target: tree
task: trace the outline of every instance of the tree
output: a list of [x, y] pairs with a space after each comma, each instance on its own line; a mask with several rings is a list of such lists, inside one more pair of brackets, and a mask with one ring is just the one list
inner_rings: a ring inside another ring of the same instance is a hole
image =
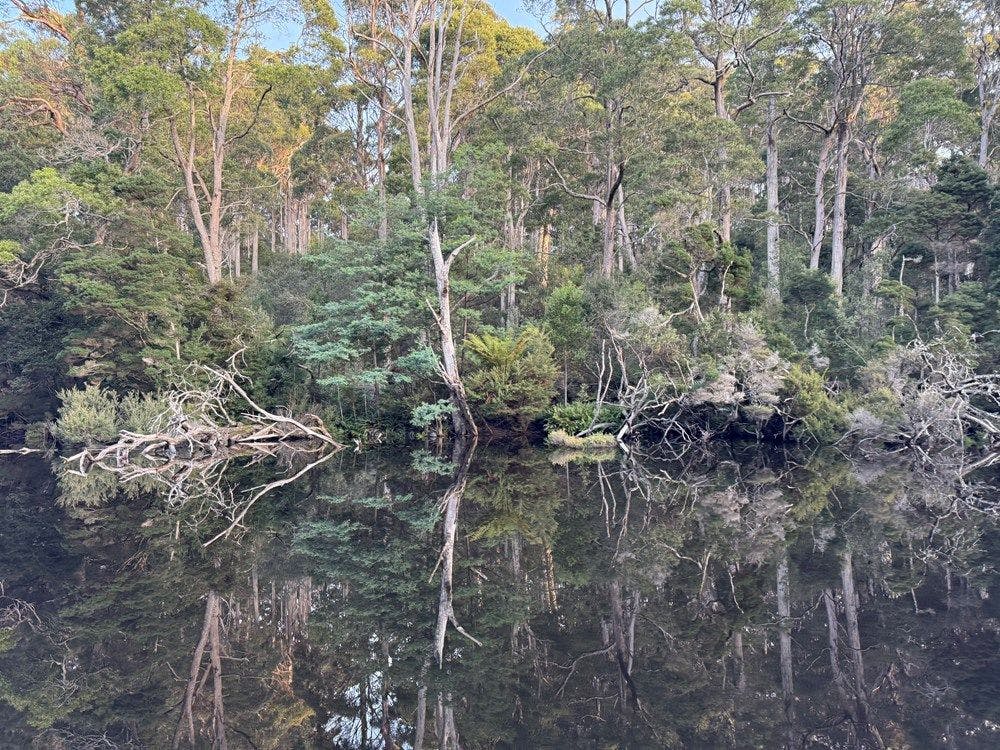
[[[436, 203], [449, 178], [452, 159], [463, 129], [474, 115], [519, 84], [526, 68], [508, 84], [491, 91], [489, 81], [465, 76], [472, 70], [481, 40], [465, 32], [470, 6], [445, 0], [408, 0], [399, 9], [387, 7], [389, 27], [402, 49], [387, 48], [399, 73], [402, 93], [402, 121], [405, 128], [413, 195], [423, 202], [427, 221], [427, 235], [437, 292], [436, 320], [440, 333], [442, 364], [441, 371], [454, 405], [453, 426], [458, 434], [477, 433], [460, 373], [452, 321], [451, 269], [460, 252], [474, 241], [474, 236], [450, 248], [446, 257], [442, 237], [442, 217]], [[426, 93], [426, 112], [418, 113], [414, 88], [422, 76]], [[421, 34], [425, 23], [429, 31], [429, 45], [425, 52], [421, 45]], [[423, 142], [418, 133], [425, 122], [430, 138]], [[388, 45], [376, 36], [368, 40], [382, 48]], [[418, 55], [424, 60], [423, 69], [417, 66]]]

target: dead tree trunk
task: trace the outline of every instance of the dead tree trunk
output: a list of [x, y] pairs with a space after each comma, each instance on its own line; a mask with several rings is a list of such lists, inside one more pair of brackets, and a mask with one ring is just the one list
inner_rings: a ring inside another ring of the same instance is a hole
[[778, 176], [777, 119], [777, 110], [775, 97], [769, 98], [766, 140], [766, 195], [768, 216], [766, 234], [767, 296], [772, 305], [781, 302], [780, 279], [780, 257], [779, 236], [780, 232], [779, 209]]

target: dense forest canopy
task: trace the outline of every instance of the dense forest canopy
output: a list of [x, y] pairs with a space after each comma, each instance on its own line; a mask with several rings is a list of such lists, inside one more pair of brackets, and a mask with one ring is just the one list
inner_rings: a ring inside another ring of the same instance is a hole
[[[694, 441], [721, 435], [828, 441], [849, 435], [868, 448], [907, 445], [922, 451], [990, 445], [997, 438], [1000, 261], [995, 127], [1000, 100], [999, 5], [981, 0], [669, 0], [655, 4], [563, 2], [545, 7], [547, 36], [512, 26], [481, 0], [349, 1], [336, 9], [326, 0], [84, 1], [71, 6], [11, 0], [0, 51], [0, 348], [0, 417], [9, 430], [44, 442], [62, 401], [61, 440], [85, 442], [122, 426], [181, 380], [190, 364], [238, 364], [262, 406], [316, 411], [342, 435], [365, 441], [389, 433], [527, 429], [543, 417], [569, 440], [607, 432], [623, 445], [642, 436]], [[286, 49], [268, 49], [262, 39], [293, 12], [306, 19], [302, 34]]]

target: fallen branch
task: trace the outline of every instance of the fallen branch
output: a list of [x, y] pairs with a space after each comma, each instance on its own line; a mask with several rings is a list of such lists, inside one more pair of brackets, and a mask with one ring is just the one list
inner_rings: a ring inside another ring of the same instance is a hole
[[[243, 350], [230, 357], [228, 369], [192, 364], [189, 375], [207, 378], [208, 386], [189, 386], [185, 383], [166, 394], [166, 409], [151, 422], [157, 428], [149, 432], [122, 430], [114, 443], [96, 448], [86, 448], [66, 460], [78, 463], [80, 474], [93, 464], [112, 471], [122, 470], [141, 457], [143, 473], [149, 469], [148, 462], [164, 464], [180, 456], [186, 458], [209, 457], [244, 448], [265, 451], [278, 446], [294, 442], [310, 443], [318, 447], [338, 450], [345, 447], [334, 439], [319, 417], [309, 414], [294, 418], [264, 408], [254, 401], [240, 381], [249, 382], [239, 371], [236, 362]], [[230, 404], [235, 401], [243, 406], [238, 416], [230, 413]]]

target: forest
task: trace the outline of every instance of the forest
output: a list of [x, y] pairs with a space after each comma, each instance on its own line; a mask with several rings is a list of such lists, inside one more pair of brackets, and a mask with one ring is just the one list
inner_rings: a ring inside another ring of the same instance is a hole
[[[566, 445], [705, 442], [719, 438], [853, 444], [867, 451], [915, 450], [923, 454], [988, 449], [1000, 436], [1000, 217], [997, 211], [995, 122], [1000, 104], [999, 7], [983, 0], [708, 0], [539, 6], [546, 35], [512, 25], [480, 0], [327, 3], [82, 0], [73, 6], [12, 0], [0, 51], [0, 281], [0, 421], [30, 447], [112, 441], [121, 429], [145, 430], [175, 392], [205, 382], [201, 368], [221, 368], [245, 384], [259, 409], [315, 415], [340, 439], [362, 444], [418, 436], [540, 434]], [[265, 43], [275, 22], [300, 18], [302, 31], [281, 49]]]
[[377, 750], [544, 748], [992, 749], [1000, 723], [1000, 492], [1000, 0], [523, 0], [299, 0], [6, 0], [0, 3], [0, 747], [64, 750], [163, 748]]

